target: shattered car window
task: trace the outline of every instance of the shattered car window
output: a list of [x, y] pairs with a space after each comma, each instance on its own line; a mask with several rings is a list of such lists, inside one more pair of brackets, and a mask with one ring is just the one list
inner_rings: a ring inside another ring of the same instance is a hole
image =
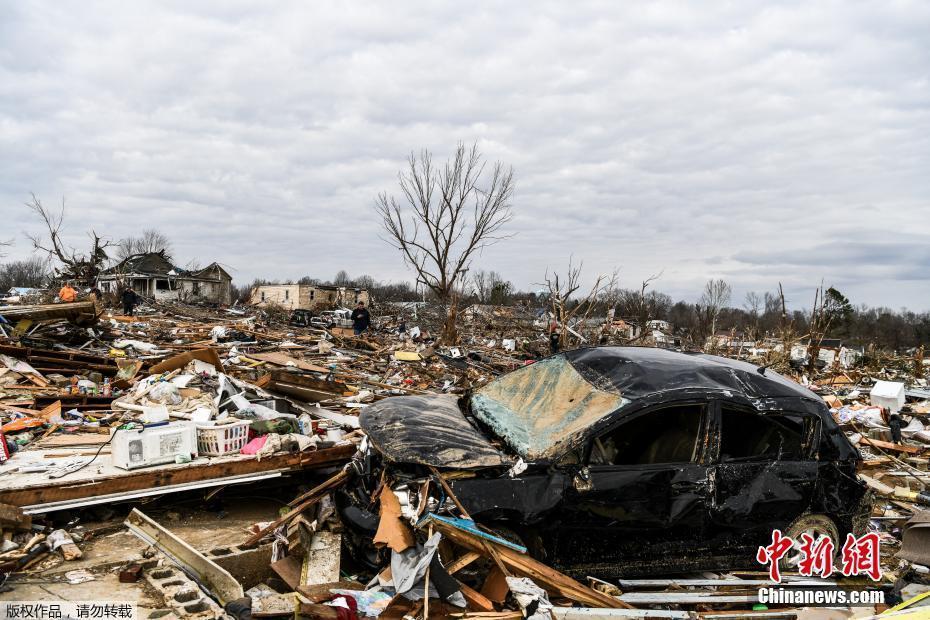
[[585, 379], [562, 355], [548, 358], [510, 373], [484, 386], [471, 397], [471, 411], [480, 420], [486, 424], [518, 454], [528, 460], [556, 457], [561, 449], [577, 434], [598, 420], [629, 402], [617, 392], [599, 389]]
[[810, 423], [809, 419], [801, 416], [792, 416], [768, 414], [764, 415], [723, 406], [721, 413], [721, 439], [720, 458], [723, 463], [757, 458], [795, 460], [803, 458], [805, 454], [806, 425]]
[[698, 405], [685, 405], [664, 408], [637, 416], [596, 440], [592, 450], [591, 464], [628, 465], [668, 464], [694, 462], [697, 457], [698, 439], [702, 425], [703, 407]]

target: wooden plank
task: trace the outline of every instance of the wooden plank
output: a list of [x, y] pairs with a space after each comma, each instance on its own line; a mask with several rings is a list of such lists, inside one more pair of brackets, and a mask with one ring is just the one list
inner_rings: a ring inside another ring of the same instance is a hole
[[101, 315], [101, 313], [94, 300], [65, 303], [38, 305], [6, 306], [0, 306], [0, 314], [12, 323], [24, 319], [29, 319], [33, 321], [44, 321], [60, 319], [74, 320], [84, 318], [84, 314], [94, 317]]
[[506, 580], [506, 576], [496, 565], [487, 575], [481, 589], [481, 593], [490, 600], [496, 603], [503, 603], [509, 591], [509, 587]]
[[887, 495], [894, 496], [894, 487], [886, 484], [874, 478], [863, 474], [859, 474], [859, 478], [863, 480], [867, 485], [870, 488], [883, 495]]
[[52, 482], [46, 481], [29, 487], [0, 489], [0, 502], [21, 507], [153, 488], [282, 469], [295, 470], [318, 467], [346, 460], [356, 451], [354, 444], [309, 452], [276, 455], [258, 460], [254, 458], [244, 458], [240, 460], [199, 463], [195, 461], [187, 466], [171, 468], [160, 467], [130, 471], [120, 475], [105, 476], [89, 480], [79, 479], [69, 481], [67, 477]]
[[364, 584], [354, 581], [343, 581], [331, 583], [305, 586], [300, 584], [295, 590], [312, 602], [317, 603], [330, 599], [334, 596], [330, 591], [331, 589], [354, 590], [365, 590]]
[[70, 360], [101, 364], [115, 363], [113, 360], [105, 356], [82, 352], [65, 351], [32, 347], [26, 347], [14, 345], [0, 345], [0, 353], [6, 354], [19, 359], [25, 359], [40, 356], [55, 360]]
[[293, 366], [301, 370], [321, 373], [325, 374], [329, 372], [328, 368], [307, 362], [307, 361], [279, 352], [268, 352], [264, 353], [255, 353], [246, 355], [250, 358], [280, 366]]
[[266, 389], [276, 393], [283, 394], [304, 402], [312, 403], [329, 400], [343, 395], [330, 392], [326, 392], [312, 389], [285, 382], [270, 382]]
[[0, 503], [0, 527], [7, 529], [28, 529], [31, 525], [32, 519], [30, 515], [25, 515], [19, 507]]
[[196, 359], [213, 365], [218, 372], [225, 372], [225, 369], [219, 356], [216, 350], [211, 348], [202, 348], [193, 350], [164, 359], [158, 364], [150, 368], [150, 374], [159, 374], [183, 369], [187, 364]]
[[294, 556], [288, 556], [270, 564], [271, 569], [293, 590], [297, 590], [301, 585], [300, 581], [301, 569], [301, 560]]
[[[488, 542], [487, 544], [495, 550], [504, 565], [516, 573], [529, 577], [546, 590], [588, 606], [612, 608], [632, 607], [627, 603], [592, 589], [576, 581], [554, 569], [508, 547]], [[472, 551], [486, 553], [483, 544], [487, 541], [479, 540], [459, 529], [437, 520], [430, 520], [436, 529], [452, 542]]]
[[895, 451], [910, 454], [918, 454], [923, 452], [923, 448], [901, 444], [872, 439], [863, 436], [859, 441], [883, 450]]
[[494, 605], [492, 601], [480, 593], [463, 583], [459, 582], [460, 589], [466, 601], [471, 608], [480, 611], [485, 611], [487, 612], [494, 611]]
[[[77, 433], [66, 433], [49, 436], [36, 441], [33, 448], [56, 448], [86, 446], [98, 446], [108, 442], [110, 438], [108, 434], [96, 433], [79, 432]], [[27, 450], [24, 454], [28, 454]]]
[[289, 506], [293, 506], [290, 511], [247, 539], [241, 546], [247, 548], [255, 545], [265, 536], [297, 516], [320, 500], [326, 493], [342, 484], [347, 480], [349, 475], [347, 469], [343, 469], [313, 489], [293, 500]]
[[481, 554], [474, 552], [467, 552], [449, 564], [446, 568], [447, 572], [451, 575], [465, 567], [481, 557]]

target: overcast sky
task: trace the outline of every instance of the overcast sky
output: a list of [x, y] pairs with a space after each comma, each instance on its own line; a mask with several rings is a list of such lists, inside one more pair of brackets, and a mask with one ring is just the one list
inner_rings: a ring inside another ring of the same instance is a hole
[[397, 252], [381, 241], [373, 206], [378, 191], [397, 192], [396, 173], [412, 149], [428, 148], [443, 160], [459, 141], [477, 142], [487, 157], [515, 167], [512, 238], [485, 251], [472, 268], [494, 268], [520, 288], [537, 289], [547, 268], [564, 268], [572, 254], [590, 275], [619, 267], [622, 283], [635, 288], [641, 279], [662, 271], [657, 289], [693, 300], [710, 276], [731, 281], [737, 306], [746, 290], [773, 290], [782, 281], [796, 305], [807, 304], [821, 278], [858, 303], [930, 310], [930, 6], [929, 2], [560, 2], [556, 3], [224, 2], [4, 2], [0, 8], [0, 238], [17, 238], [6, 260], [31, 253], [22, 231], [39, 230], [22, 205], [33, 191], [48, 205], [66, 198], [69, 240], [82, 246], [89, 228], [115, 239], [152, 226], [173, 238], [177, 263], [220, 261], [240, 284], [255, 278], [331, 277], [340, 269], [381, 279], [411, 279]]

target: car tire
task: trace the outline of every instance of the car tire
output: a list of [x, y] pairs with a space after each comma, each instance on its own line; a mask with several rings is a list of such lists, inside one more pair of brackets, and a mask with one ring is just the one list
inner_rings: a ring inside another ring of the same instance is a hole
[[843, 543], [839, 538], [839, 531], [837, 525], [830, 517], [820, 514], [805, 514], [798, 518], [788, 526], [784, 533], [785, 536], [790, 538], [795, 542], [792, 548], [779, 562], [779, 566], [782, 571], [797, 571], [801, 556], [801, 535], [805, 533], [809, 534], [815, 539], [824, 536], [830, 537], [834, 545], [834, 554], [838, 553]]

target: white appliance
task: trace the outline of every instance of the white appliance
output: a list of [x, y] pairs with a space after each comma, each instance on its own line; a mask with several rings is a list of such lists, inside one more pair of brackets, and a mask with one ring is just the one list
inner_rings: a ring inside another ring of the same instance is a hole
[[184, 422], [175, 422], [167, 425], [136, 429], [116, 430], [111, 444], [112, 460], [114, 466], [127, 470], [174, 462], [179, 455], [188, 458], [195, 458], [197, 454], [196, 427], [192, 424]]
[[870, 401], [873, 406], [878, 406], [887, 407], [891, 413], [896, 413], [905, 405], [905, 384], [900, 382], [883, 381], [879, 380], [875, 384], [870, 393]]

